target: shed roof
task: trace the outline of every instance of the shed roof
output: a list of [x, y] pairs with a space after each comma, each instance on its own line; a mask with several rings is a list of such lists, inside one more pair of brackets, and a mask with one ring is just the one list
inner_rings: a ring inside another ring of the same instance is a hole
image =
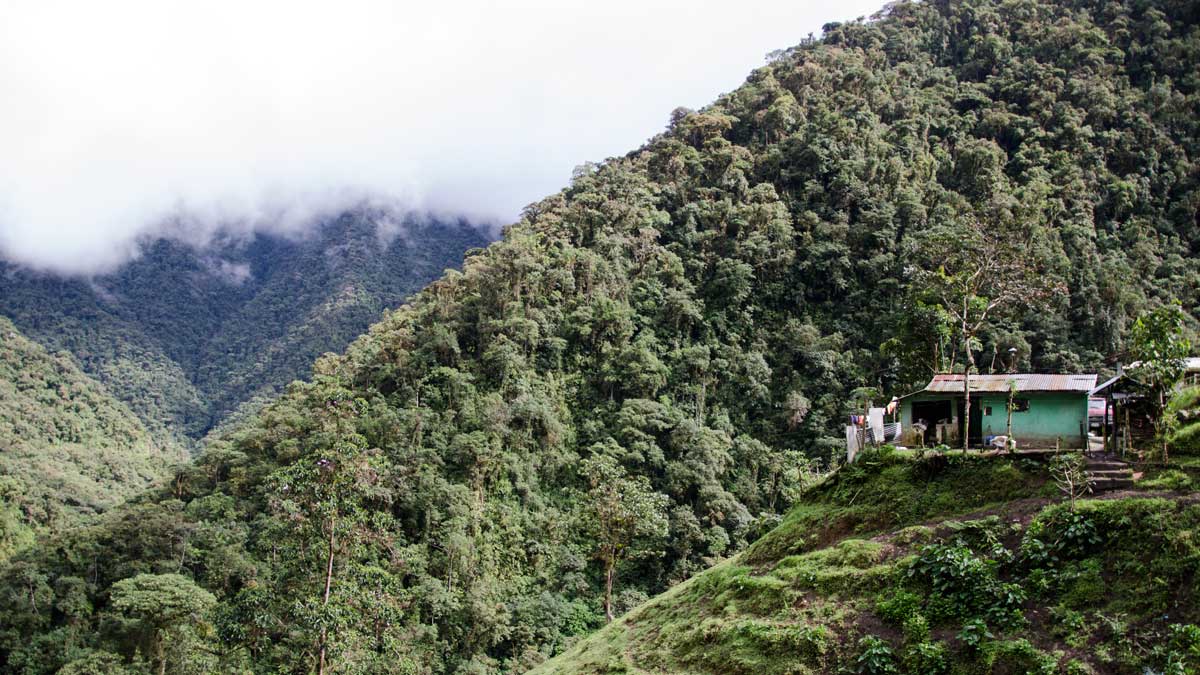
[[[1017, 392], [1065, 392], [1088, 393], [1096, 386], [1097, 374], [977, 374], [971, 376], [970, 385], [971, 392], [984, 392], [1005, 393], [1009, 391], [1009, 381], [1015, 381]], [[923, 391], [933, 393], [963, 393], [963, 374], [938, 374]]]
[[[1108, 380], [1094, 387], [1090, 393], [1094, 395], [1103, 392], [1115, 384], [1125, 379], [1130, 371], [1135, 372], [1142, 362], [1136, 361], [1126, 366], [1119, 366], [1117, 374]], [[1200, 357], [1188, 357], [1183, 359], [1184, 373], [1188, 375], [1200, 374]]]
[[[1185, 373], [1190, 374], [1200, 373], [1200, 357], [1186, 357], [1182, 359]], [[1135, 361], [1124, 367], [1125, 370], [1135, 370], [1142, 363], [1139, 361]]]

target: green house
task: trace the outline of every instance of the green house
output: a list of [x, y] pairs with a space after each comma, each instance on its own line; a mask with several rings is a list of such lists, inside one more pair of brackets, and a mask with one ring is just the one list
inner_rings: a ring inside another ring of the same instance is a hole
[[[1097, 375], [1093, 374], [1058, 375], [1046, 374], [993, 374], [971, 376], [971, 408], [969, 438], [971, 447], [989, 445], [992, 437], [1006, 435], [1010, 388], [1016, 388], [1013, 397], [1012, 434], [1019, 448], [1087, 448], [1087, 440], [1089, 392], [1096, 386]], [[901, 422], [904, 430], [903, 443], [910, 445], [961, 445], [964, 415], [963, 374], [944, 374], [935, 376], [926, 388], [900, 399]]]

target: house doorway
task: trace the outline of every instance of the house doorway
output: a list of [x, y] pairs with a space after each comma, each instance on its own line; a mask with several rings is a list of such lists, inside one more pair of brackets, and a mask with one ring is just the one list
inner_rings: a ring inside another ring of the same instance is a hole
[[924, 445], [936, 445], [936, 424], [943, 422], [948, 422], [952, 417], [952, 408], [950, 400], [938, 400], [936, 401], [919, 401], [913, 403], [912, 412], [912, 419], [914, 423], [924, 423], [926, 427], [924, 434]]

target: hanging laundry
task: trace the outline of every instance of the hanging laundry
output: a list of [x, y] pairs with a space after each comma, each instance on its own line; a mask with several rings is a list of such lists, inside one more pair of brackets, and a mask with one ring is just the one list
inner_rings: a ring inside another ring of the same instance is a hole
[[871, 437], [874, 443], [882, 443], [884, 440], [884, 418], [885, 408], [870, 408], [867, 423], [871, 433]]
[[859, 434], [856, 426], [847, 426], [845, 430], [846, 431], [847, 451], [847, 463], [852, 463], [859, 451]]

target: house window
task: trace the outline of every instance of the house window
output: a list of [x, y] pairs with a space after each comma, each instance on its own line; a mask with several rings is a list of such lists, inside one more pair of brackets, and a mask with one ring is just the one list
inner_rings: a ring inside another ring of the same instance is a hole
[[1030, 406], [1029, 399], [1019, 398], [1015, 398], [1013, 401], [1013, 412], [1025, 412], [1029, 410]]
[[984, 406], [983, 409], [983, 415], [986, 416], [991, 416], [992, 414], [992, 406]]

